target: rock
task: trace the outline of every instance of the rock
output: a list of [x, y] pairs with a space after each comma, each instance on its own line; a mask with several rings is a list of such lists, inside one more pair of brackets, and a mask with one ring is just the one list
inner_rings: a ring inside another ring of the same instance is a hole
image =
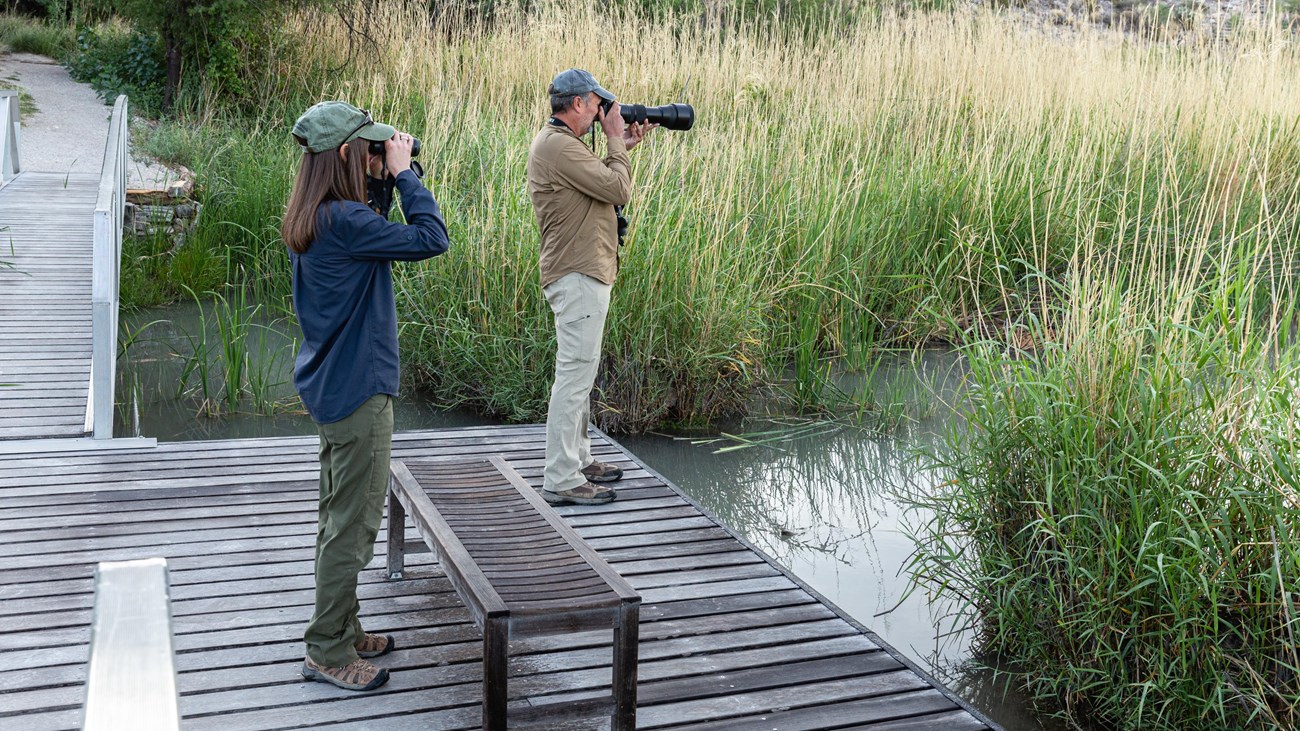
[[172, 207], [165, 205], [145, 205], [140, 207], [140, 212], [147, 221], [152, 224], [170, 224], [175, 216]]
[[192, 179], [184, 178], [170, 184], [166, 189], [167, 195], [173, 198], [188, 198], [191, 194], [193, 190], [193, 184]]

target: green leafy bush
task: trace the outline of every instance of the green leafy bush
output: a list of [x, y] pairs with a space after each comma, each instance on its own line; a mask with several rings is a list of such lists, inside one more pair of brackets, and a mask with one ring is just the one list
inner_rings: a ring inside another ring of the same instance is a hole
[[161, 51], [156, 37], [136, 30], [122, 23], [106, 23], [93, 26], [84, 26], [77, 32], [76, 51], [68, 61], [69, 71], [75, 79], [89, 84], [110, 104], [118, 95], [126, 94], [136, 110], [146, 114], [156, 114], [160, 106], [163, 75]]

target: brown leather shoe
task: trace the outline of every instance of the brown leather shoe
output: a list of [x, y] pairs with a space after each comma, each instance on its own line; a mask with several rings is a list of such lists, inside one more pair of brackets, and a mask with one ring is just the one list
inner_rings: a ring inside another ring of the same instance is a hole
[[541, 493], [546, 502], [553, 504], [564, 504], [569, 503], [583, 505], [592, 505], [608, 503], [616, 499], [617, 492], [612, 488], [599, 486], [586, 482], [569, 490], [554, 492], [543, 489]]
[[380, 687], [390, 679], [388, 670], [378, 667], [366, 659], [360, 658], [343, 667], [326, 667], [316, 663], [307, 656], [302, 667], [302, 677], [312, 680], [326, 682], [348, 690], [367, 691]]
[[624, 470], [612, 464], [597, 461], [593, 461], [589, 466], [582, 468], [581, 472], [591, 483], [600, 483], [613, 482], [622, 478]]
[[380, 635], [367, 633], [354, 647], [361, 658], [371, 658], [385, 655], [395, 649], [395, 641], [391, 635]]

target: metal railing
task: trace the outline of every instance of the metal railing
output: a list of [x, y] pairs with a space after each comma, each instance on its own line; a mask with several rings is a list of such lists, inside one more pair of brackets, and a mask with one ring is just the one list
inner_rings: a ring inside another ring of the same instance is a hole
[[120, 285], [120, 269], [127, 170], [128, 104], [126, 95], [119, 95], [114, 105], [102, 167], [94, 220], [93, 286], [92, 293], [92, 365], [85, 428], [96, 439], [110, 439], [113, 435], [114, 398]]
[[82, 731], [177, 731], [180, 723], [166, 559], [153, 558], [143, 560], [99, 563], [95, 576], [95, 597]]
[[19, 102], [19, 92], [15, 90], [0, 90], [0, 185], [4, 184], [21, 171], [19, 154], [21, 130]]

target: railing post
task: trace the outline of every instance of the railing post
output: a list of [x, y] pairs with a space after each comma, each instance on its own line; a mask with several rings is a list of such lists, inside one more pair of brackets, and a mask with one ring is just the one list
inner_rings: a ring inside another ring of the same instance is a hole
[[84, 708], [83, 731], [177, 731], [180, 719], [173, 648], [166, 559], [154, 558], [145, 560], [99, 563], [95, 576], [95, 600], [92, 620], [88, 675]]
[[0, 184], [4, 183], [21, 171], [19, 154], [21, 130], [19, 102], [19, 92], [15, 90], [0, 90], [0, 141]]
[[105, 151], [94, 218], [94, 233], [92, 311], [92, 362], [85, 428], [96, 439], [112, 439], [113, 426], [122, 239], [122, 232], [126, 187], [128, 125], [127, 120], [128, 101], [126, 95], [119, 95], [114, 105]]

